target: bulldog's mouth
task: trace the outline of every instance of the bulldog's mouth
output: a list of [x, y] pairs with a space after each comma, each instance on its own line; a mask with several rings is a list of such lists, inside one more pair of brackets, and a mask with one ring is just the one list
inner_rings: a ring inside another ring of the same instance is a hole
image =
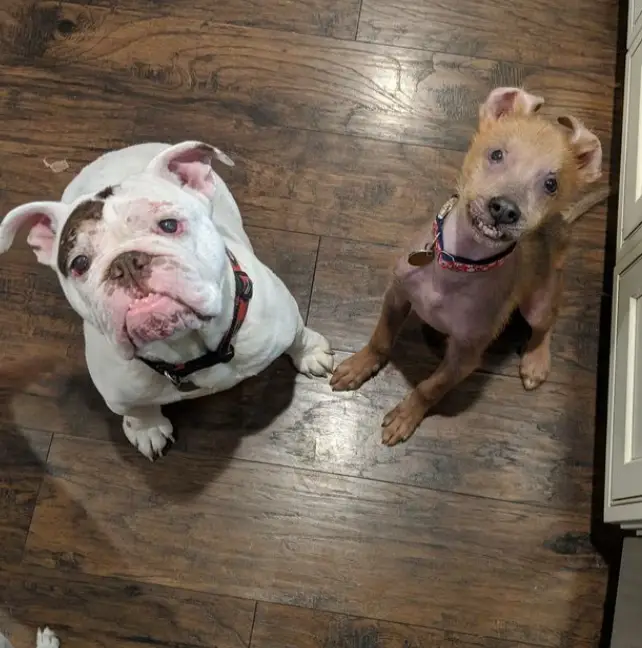
[[151, 293], [146, 296], [135, 299], [131, 302], [125, 315], [124, 330], [134, 346], [140, 346], [155, 341], [167, 339], [180, 331], [188, 329], [194, 330], [202, 327], [205, 319], [185, 304], [168, 295], [160, 293]]

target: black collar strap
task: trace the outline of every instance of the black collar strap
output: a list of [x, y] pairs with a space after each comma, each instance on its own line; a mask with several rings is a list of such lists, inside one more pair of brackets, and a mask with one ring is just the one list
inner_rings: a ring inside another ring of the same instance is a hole
[[149, 367], [169, 380], [180, 390], [185, 390], [189, 391], [198, 388], [190, 382], [184, 379], [188, 376], [203, 369], [210, 368], [218, 364], [227, 363], [233, 359], [235, 352], [232, 340], [239, 330], [245, 319], [253, 292], [253, 284], [251, 279], [241, 268], [236, 258], [230, 251], [226, 250], [234, 272], [235, 284], [235, 294], [232, 324], [216, 349], [207, 351], [204, 355], [181, 364], [173, 364], [158, 360], [152, 360], [141, 357], [137, 358]]
[[474, 260], [450, 254], [444, 250], [443, 231], [444, 222], [459, 198], [458, 194], [454, 194], [448, 202], [442, 208], [435, 219], [433, 229], [435, 253], [440, 266], [445, 269], [470, 273], [487, 271], [502, 265], [515, 248], [517, 243], [512, 243], [509, 247], [495, 255], [481, 260]]

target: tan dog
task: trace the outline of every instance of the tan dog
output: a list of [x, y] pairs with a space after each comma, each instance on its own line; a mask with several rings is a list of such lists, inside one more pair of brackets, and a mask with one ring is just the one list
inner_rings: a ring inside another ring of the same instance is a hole
[[562, 270], [569, 241], [571, 221], [607, 197], [609, 188], [597, 190], [566, 211], [585, 186], [598, 180], [601, 174], [602, 150], [599, 139], [574, 117], [560, 117], [555, 124], [536, 114], [545, 100], [517, 88], [500, 88], [493, 90], [480, 109], [479, 127], [464, 161], [456, 194], [396, 264], [393, 280], [386, 293], [380, 318], [368, 345], [336, 367], [330, 383], [335, 391], [357, 389], [389, 359], [393, 343], [411, 309], [425, 322], [448, 336], [445, 356], [436, 371], [413, 390], [383, 419], [383, 443], [393, 445], [410, 437], [425, 415], [447, 392], [477, 368], [487, 347], [499, 334], [517, 306], [533, 330], [521, 360], [520, 372], [525, 389], [535, 389], [547, 378], [550, 368], [550, 340], [562, 293]]

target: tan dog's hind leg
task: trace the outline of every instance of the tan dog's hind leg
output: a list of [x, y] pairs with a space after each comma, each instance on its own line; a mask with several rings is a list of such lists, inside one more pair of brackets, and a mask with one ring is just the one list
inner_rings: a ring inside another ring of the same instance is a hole
[[334, 371], [330, 384], [334, 391], [356, 390], [380, 369], [388, 360], [394, 341], [410, 311], [410, 304], [397, 286], [393, 284], [388, 289], [384, 297], [382, 310], [374, 332], [369, 342], [365, 347], [342, 362]]
[[521, 359], [520, 368], [520, 374], [524, 388], [528, 390], [533, 390], [540, 386], [548, 377], [551, 365], [550, 342], [553, 328], [557, 315], [562, 289], [562, 269], [553, 269], [547, 281], [526, 298], [519, 306], [520, 311], [532, 329], [532, 334], [527, 344]]
[[423, 381], [411, 392], [391, 411], [384, 417], [383, 424], [382, 441], [385, 445], [392, 446], [401, 441], [406, 441], [414, 432], [428, 411], [438, 403], [450, 390], [467, 377], [480, 365], [481, 358], [489, 340], [473, 344], [464, 344], [452, 338], [448, 338], [446, 353], [443, 360], [433, 374], [427, 379]]

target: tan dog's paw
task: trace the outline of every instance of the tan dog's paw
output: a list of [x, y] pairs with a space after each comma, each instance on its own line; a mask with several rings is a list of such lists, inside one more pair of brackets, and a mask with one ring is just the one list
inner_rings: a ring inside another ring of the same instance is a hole
[[382, 425], [383, 429], [382, 434], [382, 443], [390, 447], [407, 440], [414, 432], [424, 418], [426, 410], [423, 402], [413, 391], [400, 403], [384, 417]]
[[330, 385], [334, 391], [339, 391], [356, 390], [379, 370], [383, 364], [383, 359], [367, 346], [362, 349], [345, 360], [335, 369], [330, 380]]
[[521, 359], [520, 368], [520, 374], [524, 388], [529, 391], [533, 390], [540, 386], [547, 378], [550, 372], [551, 364], [550, 353], [547, 348], [540, 347], [539, 349], [525, 352]]

